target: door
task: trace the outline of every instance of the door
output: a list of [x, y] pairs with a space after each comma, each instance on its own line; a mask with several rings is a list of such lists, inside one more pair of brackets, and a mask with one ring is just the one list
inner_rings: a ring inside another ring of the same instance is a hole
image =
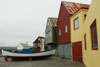
[[71, 43], [67, 43], [69, 44], [64, 44], [64, 58], [68, 58], [67, 59], [69, 58], [70, 60], [71, 56]]
[[72, 57], [74, 61], [82, 62], [82, 42], [74, 42], [76, 43], [72, 43]]
[[67, 43], [69, 44], [58, 45], [58, 56], [61, 58], [65, 58], [70, 59], [71, 57], [71, 43]]
[[58, 45], [58, 55], [60, 58], [64, 58], [64, 50], [63, 52], [64, 48], [63, 50], [63, 45]]

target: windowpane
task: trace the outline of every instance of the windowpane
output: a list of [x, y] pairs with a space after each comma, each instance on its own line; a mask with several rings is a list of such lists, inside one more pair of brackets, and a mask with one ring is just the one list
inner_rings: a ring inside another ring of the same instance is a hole
[[50, 38], [52, 35], [51, 30], [49, 33]]
[[61, 35], [61, 30], [59, 28], [59, 35]]
[[79, 27], [79, 21], [77, 17], [74, 21], [74, 29], [78, 29]]
[[86, 33], [84, 36], [84, 45], [85, 51], [87, 49], [86, 42]]
[[96, 19], [91, 26], [91, 33], [92, 41], [92, 45], [93, 49], [98, 49], [98, 45], [97, 34], [96, 23]]
[[65, 28], [65, 32], [67, 32], [68, 31], [67, 26], [66, 24]]
[[84, 18], [85, 20], [87, 15], [85, 13]]

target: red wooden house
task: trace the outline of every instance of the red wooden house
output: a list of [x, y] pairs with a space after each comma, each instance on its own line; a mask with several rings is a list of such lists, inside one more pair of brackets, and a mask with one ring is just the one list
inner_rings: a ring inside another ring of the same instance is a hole
[[87, 6], [86, 5], [77, 3], [69, 2], [62, 1], [61, 4], [60, 10], [57, 23], [58, 28], [57, 26], [57, 31], [58, 45], [58, 53], [59, 57], [64, 58], [71, 58], [71, 34], [70, 36], [71, 32], [70, 29], [71, 31], [70, 26], [70, 19], [71, 15], [75, 14], [77, 12], [82, 8], [87, 8]]

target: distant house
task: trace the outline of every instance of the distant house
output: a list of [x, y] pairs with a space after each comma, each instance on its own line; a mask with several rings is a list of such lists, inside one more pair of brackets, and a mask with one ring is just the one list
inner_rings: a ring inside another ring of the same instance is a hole
[[87, 8], [87, 6], [83, 4], [76, 3], [63, 1], [62, 0], [60, 10], [57, 23], [57, 31], [58, 45], [58, 53], [59, 57], [64, 58], [71, 58], [71, 30], [70, 27], [71, 29], [70, 24], [71, 24], [70, 19], [71, 15], [73, 15], [74, 14], [82, 8]]
[[34, 44], [33, 48], [35, 52], [38, 52], [46, 50], [44, 48], [44, 40], [45, 38], [41, 36], [40, 36], [32, 43]]
[[29, 43], [21, 43], [17, 46], [17, 50], [29, 49], [32, 48], [27, 44]]
[[84, 22], [86, 18], [88, 11], [89, 5], [83, 5], [88, 7], [86, 8], [88, 9], [84, 8], [86, 9], [82, 8], [78, 11], [78, 12], [71, 16], [71, 37], [72, 51], [72, 60], [80, 62], [83, 62], [83, 53], [82, 46], [83, 34]]
[[51, 49], [56, 48], [57, 44], [57, 18], [49, 17], [47, 20], [47, 22], [45, 32], [45, 39], [46, 37], [45, 41], [45, 45], [50, 47], [46, 48], [49, 49]]

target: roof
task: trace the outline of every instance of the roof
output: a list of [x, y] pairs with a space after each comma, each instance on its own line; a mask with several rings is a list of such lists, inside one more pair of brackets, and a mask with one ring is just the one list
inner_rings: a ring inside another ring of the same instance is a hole
[[34, 43], [40, 38], [41, 39], [45, 39], [45, 37], [39, 36], [38, 36], [34, 42], [32, 43]]
[[57, 26], [57, 18], [49, 17], [48, 16], [48, 21], [49, 19], [52, 26]]
[[20, 43], [20, 45], [22, 45], [25, 49], [25, 47], [30, 48], [30, 46], [26, 43]]
[[71, 2], [62, 1], [62, 2], [67, 10], [69, 14], [75, 14], [77, 12], [81, 9], [89, 9], [89, 5], [88, 4], [84, 4]]
[[45, 37], [40, 36], [36, 39], [42, 38], [40, 39], [45, 39]]

